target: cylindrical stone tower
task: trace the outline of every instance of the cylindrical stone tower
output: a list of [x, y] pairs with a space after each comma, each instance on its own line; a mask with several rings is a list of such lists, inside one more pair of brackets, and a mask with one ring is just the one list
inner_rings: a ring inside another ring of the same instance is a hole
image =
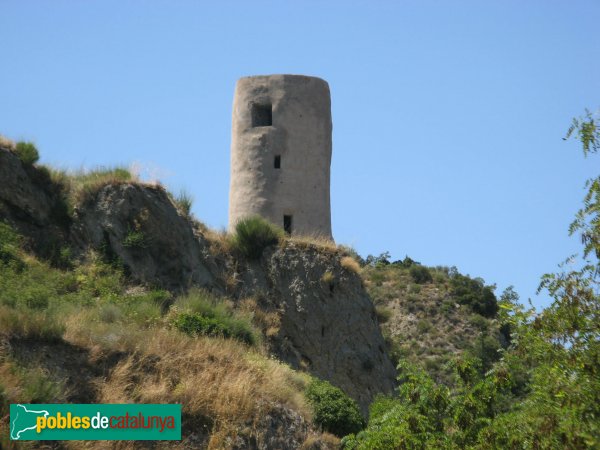
[[252, 215], [259, 215], [284, 229], [291, 234], [318, 236], [332, 239], [330, 209], [330, 170], [332, 147], [332, 129], [329, 85], [320, 78], [295, 75], [271, 75], [240, 78], [237, 83], [234, 97], [232, 121], [231, 168], [229, 216], [229, 230], [233, 230], [239, 220]]

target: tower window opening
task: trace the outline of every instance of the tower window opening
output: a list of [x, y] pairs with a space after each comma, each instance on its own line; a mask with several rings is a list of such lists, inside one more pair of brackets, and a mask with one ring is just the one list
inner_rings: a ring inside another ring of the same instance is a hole
[[292, 215], [284, 215], [283, 220], [283, 226], [284, 230], [287, 234], [291, 235], [292, 231]]
[[272, 104], [252, 104], [251, 115], [252, 127], [257, 127], [272, 126]]
[[274, 168], [276, 169], [280, 169], [281, 167], [281, 157], [280, 155], [276, 155], [274, 158]]

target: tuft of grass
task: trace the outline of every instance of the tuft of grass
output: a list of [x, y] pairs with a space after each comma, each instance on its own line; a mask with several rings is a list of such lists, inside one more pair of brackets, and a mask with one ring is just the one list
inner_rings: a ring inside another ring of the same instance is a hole
[[122, 243], [124, 247], [129, 248], [144, 248], [147, 246], [145, 238], [144, 233], [140, 231], [129, 230], [128, 234], [124, 238]]
[[173, 198], [175, 204], [178, 210], [187, 218], [191, 218], [191, 210], [193, 203], [193, 196], [185, 190], [181, 190], [177, 196]]
[[349, 271], [354, 273], [359, 274], [361, 270], [361, 268], [358, 262], [353, 258], [349, 256], [345, 256], [341, 258], [340, 263], [342, 267]]
[[171, 312], [171, 324], [178, 330], [191, 336], [200, 335], [236, 339], [247, 344], [254, 345], [259, 341], [258, 336], [251, 324], [250, 318], [235, 311], [232, 306], [202, 290], [193, 290], [187, 295], [176, 300]]
[[283, 230], [259, 216], [254, 216], [240, 220], [235, 227], [235, 233], [231, 238], [231, 247], [250, 259], [256, 260], [260, 258], [264, 250], [268, 247], [277, 244], [283, 238], [284, 234]]
[[324, 284], [329, 285], [333, 284], [335, 280], [335, 277], [331, 271], [327, 271], [322, 275], [321, 280]]
[[329, 238], [321, 236], [299, 235], [285, 235], [281, 242], [283, 244], [293, 244], [300, 248], [316, 248], [323, 252], [331, 254], [338, 254], [342, 250]]
[[32, 142], [18, 141], [14, 147], [13, 151], [25, 165], [32, 165], [39, 160], [39, 153], [35, 145]]
[[64, 323], [56, 316], [48, 312], [33, 311], [26, 308], [14, 308], [4, 305], [0, 305], [0, 337], [21, 339], [28, 340], [37, 340], [45, 342], [55, 342], [61, 340], [65, 329]]
[[126, 168], [117, 166], [115, 167], [101, 167], [91, 170], [81, 170], [70, 172], [55, 170], [50, 170], [50, 176], [54, 183], [61, 185], [66, 193], [66, 201], [71, 211], [78, 205], [84, 203], [87, 199], [92, 198], [98, 193], [100, 189], [107, 185], [116, 184], [121, 184], [131, 182], [139, 182], [139, 179]]

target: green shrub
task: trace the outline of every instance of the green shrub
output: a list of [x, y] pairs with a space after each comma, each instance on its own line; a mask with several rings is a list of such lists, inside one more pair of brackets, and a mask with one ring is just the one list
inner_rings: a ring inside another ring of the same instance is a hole
[[179, 330], [190, 335], [197, 335], [218, 336], [236, 339], [251, 345], [255, 344], [259, 340], [249, 318], [235, 310], [229, 304], [207, 292], [199, 289], [189, 291], [187, 295], [178, 298], [174, 305], [175, 316], [171, 323]]
[[376, 315], [379, 323], [381, 324], [385, 323], [389, 321], [392, 315], [392, 310], [384, 306], [376, 306]]
[[473, 311], [485, 317], [495, 317], [498, 310], [497, 300], [493, 292], [494, 286], [485, 286], [483, 280], [479, 278], [473, 279], [467, 276], [456, 273], [451, 276], [451, 295], [456, 299], [458, 303], [470, 306]]
[[428, 268], [424, 266], [420, 265], [411, 265], [409, 271], [409, 272], [415, 283], [422, 284], [427, 283], [432, 281], [432, 276]]
[[238, 321], [232, 320], [225, 320], [220, 317], [208, 317], [198, 313], [180, 313], [172, 321], [173, 325], [179, 330], [189, 335], [202, 335], [214, 337], [220, 337], [236, 339], [251, 345], [254, 343], [254, 336], [251, 330]]
[[364, 420], [355, 401], [347, 396], [342, 390], [325, 381], [314, 379], [309, 384], [306, 391], [306, 396], [314, 411], [314, 422], [325, 430], [340, 437], [360, 431], [365, 425]]
[[258, 216], [253, 216], [239, 221], [236, 225], [235, 229], [235, 233], [232, 239], [233, 247], [250, 259], [260, 259], [265, 248], [277, 244], [284, 234], [283, 230]]
[[124, 239], [122, 243], [124, 247], [129, 248], [146, 248], [146, 243], [144, 233], [140, 231], [132, 231], [130, 230]]
[[16, 144], [14, 152], [24, 164], [29, 165], [36, 163], [39, 159], [39, 153], [36, 147], [33, 143], [29, 142], [25, 142], [21, 141]]

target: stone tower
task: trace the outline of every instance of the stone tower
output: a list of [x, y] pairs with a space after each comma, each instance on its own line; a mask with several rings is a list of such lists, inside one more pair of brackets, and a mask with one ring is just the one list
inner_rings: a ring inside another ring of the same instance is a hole
[[318, 236], [332, 239], [330, 209], [330, 168], [332, 149], [332, 129], [329, 85], [320, 78], [295, 75], [248, 76], [238, 80], [234, 97], [232, 120], [231, 168], [229, 210], [229, 226], [230, 232], [239, 220], [252, 215], [259, 215], [282, 228], [290, 234]]

